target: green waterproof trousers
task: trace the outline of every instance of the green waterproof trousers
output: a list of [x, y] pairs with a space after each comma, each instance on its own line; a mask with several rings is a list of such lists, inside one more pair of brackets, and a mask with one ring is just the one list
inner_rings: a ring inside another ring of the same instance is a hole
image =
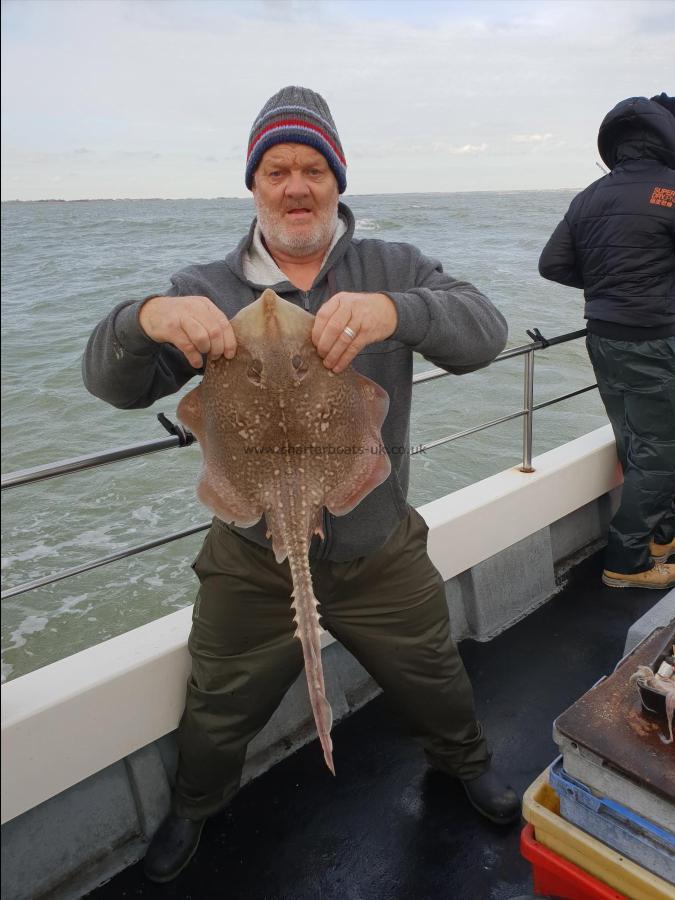
[[[301, 646], [294, 633], [289, 564], [277, 565], [272, 552], [236, 534], [215, 519], [194, 566], [201, 583], [194, 609], [189, 648], [193, 660], [185, 709], [179, 728], [179, 765], [172, 809], [179, 816], [195, 819], [213, 814], [237, 792], [248, 745], [266, 723], [304, 667]], [[394, 710], [399, 713], [435, 767], [462, 778], [478, 777], [490, 763], [483, 731], [475, 717], [471, 684], [452, 638], [442, 578], [427, 556], [427, 523], [411, 508], [383, 548], [371, 555], [344, 562], [312, 561], [311, 569], [322, 625], [359, 660], [381, 687]]]
[[599, 390], [614, 432], [618, 456], [623, 469], [624, 480], [620, 505], [610, 524], [604, 567], [610, 571], [625, 574], [639, 573], [652, 567], [648, 544], [652, 538], [658, 543], [667, 544], [674, 538], [675, 530], [675, 338], [671, 337], [644, 341], [613, 340], [590, 333], [587, 337], [587, 347], [597, 380]]

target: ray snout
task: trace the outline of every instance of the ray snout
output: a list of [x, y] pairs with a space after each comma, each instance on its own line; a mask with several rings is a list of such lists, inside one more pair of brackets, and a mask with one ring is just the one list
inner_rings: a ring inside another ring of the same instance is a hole
[[233, 321], [233, 325], [244, 341], [250, 340], [259, 345], [261, 341], [266, 342], [268, 347], [278, 346], [281, 341], [300, 342], [308, 339], [311, 334], [314, 318], [311, 314], [276, 294], [272, 289], [267, 288], [259, 298], [237, 314]]
[[270, 289], [266, 289], [260, 297], [260, 301], [262, 309], [262, 317], [263, 333], [270, 339], [275, 339], [279, 337], [280, 333], [280, 326], [278, 312], [279, 311], [280, 299], [276, 293]]

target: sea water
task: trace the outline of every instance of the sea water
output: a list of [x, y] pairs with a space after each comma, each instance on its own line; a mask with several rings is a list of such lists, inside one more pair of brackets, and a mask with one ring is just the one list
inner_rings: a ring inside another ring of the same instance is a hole
[[[119, 411], [86, 393], [80, 374], [81, 355], [92, 328], [117, 302], [167, 290], [170, 275], [188, 264], [222, 259], [247, 231], [254, 211], [249, 199], [9, 202], [2, 205], [2, 473], [166, 436], [155, 415], [161, 411], [173, 419], [178, 399], [195, 384], [145, 410]], [[536, 271], [542, 246], [568, 207], [573, 191], [346, 196], [356, 218], [356, 237], [413, 242], [454, 277], [474, 283], [500, 308], [510, 324], [509, 347], [528, 343], [526, 329], [537, 327], [548, 337], [584, 328], [582, 292], [545, 282]], [[154, 453], [142, 458], [3, 492], [3, 590], [210, 519], [194, 496], [201, 457], [197, 446]], [[2, 602], [2, 679], [13, 678], [181, 608], [193, 600], [196, 581], [190, 567], [203, 537], [198, 535]], [[522, 357], [461, 377], [449, 376], [415, 387], [410, 443], [420, 445], [522, 408]], [[412, 457], [410, 501], [417, 506], [519, 462], [523, 421], [519, 419]], [[596, 390], [541, 411], [535, 415], [534, 454], [541, 453], [607, 422]], [[582, 339], [537, 353], [535, 402], [594, 383]], [[416, 371], [430, 366], [419, 357]]]

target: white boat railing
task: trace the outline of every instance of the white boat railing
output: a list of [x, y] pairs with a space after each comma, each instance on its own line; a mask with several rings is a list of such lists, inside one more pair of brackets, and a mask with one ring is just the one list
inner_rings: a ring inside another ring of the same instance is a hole
[[[538, 329], [526, 332], [532, 339], [531, 343], [506, 350], [497, 356], [492, 364], [519, 356], [524, 357], [523, 388], [523, 408], [498, 418], [420, 445], [411, 450], [411, 456], [517, 418], [523, 418], [523, 424], [521, 472], [532, 473], [533, 420], [534, 412], [597, 388], [597, 384], [592, 384], [539, 403], [534, 404], [534, 352], [584, 337], [585, 329], [557, 336], [547, 340]], [[195, 442], [195, 436], [181, 426], [171, 422], [162, 413], [157, 418], [170, 433], [169, 437], [64, 460], [24, 470], [17, 470], [2, 476], [1, 490], [18, 487], [171, 448], [189, 446]], [[25, 582], [0, 593], [0, 599], [4, 600], [144, 552], [208, 529], [212, 525], [210, 521], [168, 534], [147, 542], [122, 549], [116, 553], [29, 582]], [[448, 372], [439, 367], [413, 375], [413, 386], [447, 376]]]

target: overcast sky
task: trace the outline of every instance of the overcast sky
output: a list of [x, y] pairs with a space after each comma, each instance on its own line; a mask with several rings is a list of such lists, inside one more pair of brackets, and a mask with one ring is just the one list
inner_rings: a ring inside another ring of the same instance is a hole
[[2, 199], [246, 196], [243, 180], [245, 147], [253, 119], [268, 97], [289, 83], [317, 89], [329, 103], [347, 156], [349, 193], [579, 188], [597, 178], [596, 130], [604, 114], [624, 97], [675, 91], [675, 2], [671, 0], [445, 2], [441, 0], [331, 0], [2, 0]]

